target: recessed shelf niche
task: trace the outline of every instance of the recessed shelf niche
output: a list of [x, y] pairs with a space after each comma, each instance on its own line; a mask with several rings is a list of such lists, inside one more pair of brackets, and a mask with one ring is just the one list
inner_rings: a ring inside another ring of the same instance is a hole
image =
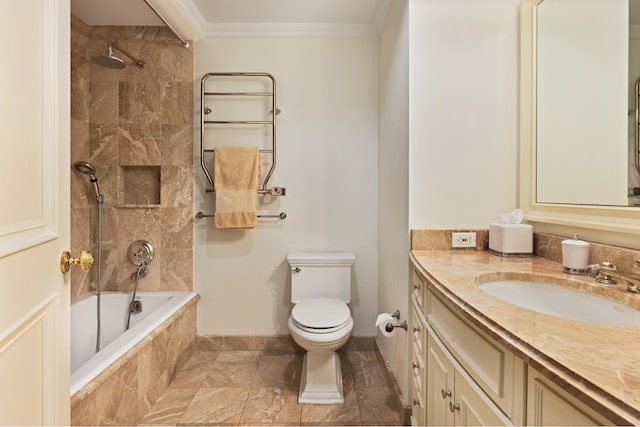
[[121, 189], [122, 190], [121, 207], [160, 207], [161, 195], [161, 166], [121, 166], [122, 170]]

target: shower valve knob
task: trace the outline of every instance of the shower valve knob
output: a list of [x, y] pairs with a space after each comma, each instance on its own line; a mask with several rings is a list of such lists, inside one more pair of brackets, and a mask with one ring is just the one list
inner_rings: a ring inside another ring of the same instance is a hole
[[80, 255], [80, 256], [76, 258], [72, 258], [69, 251], [65, 251], [61, 254], [60, 261], [60, 268], [62, 273], [67, 273], [70, 269], [71, 265], [79, 265], [82, 271], [86, 272], [93, 266], [94, 259], [91, 253], [87, 250], [83, 250]]

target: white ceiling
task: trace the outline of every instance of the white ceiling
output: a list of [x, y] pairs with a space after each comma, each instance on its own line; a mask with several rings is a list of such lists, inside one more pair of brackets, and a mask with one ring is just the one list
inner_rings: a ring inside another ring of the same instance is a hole
[[[253, 23], [283, 23], [342, 24], [375, 25], [380, 13], [385, 13], [389, 0], [170, 0], [183, 10], [189, 10], [199, 16], [193, 17], [203, 25]], [[71, 0], [71, 11], [89, 25], [164, 25], [142, 0]], [[157, 1], [162, 4], [163, 0]]]

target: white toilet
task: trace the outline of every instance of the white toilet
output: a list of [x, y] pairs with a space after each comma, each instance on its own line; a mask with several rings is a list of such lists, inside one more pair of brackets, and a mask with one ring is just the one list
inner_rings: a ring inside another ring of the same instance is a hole
[[294, 305], [288, 323], [289, 330], [294, 340], [307, 352], [304, 359], [298, 403], [327, 404], [343, 404], [344, 400], [340, 360], [335, 351], [347, 342], [353, 328], [353, 321], [348, 305], [351, 293], [351, 270], [356, 257], [352, 253], [340, 252], [299, 252], [289, 254], [287, 259], [291, 267], [291, 294]]

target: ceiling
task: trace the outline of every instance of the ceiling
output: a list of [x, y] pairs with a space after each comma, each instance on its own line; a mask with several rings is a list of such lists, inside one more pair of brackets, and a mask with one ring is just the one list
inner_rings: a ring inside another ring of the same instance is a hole
[[[170, 10], [180, 10], [193, 26], [204, 28], [218, 25], [251, 24], [307, 24], [353, 25], [378, 27], [385, 14], [390, 0], [152, 0], [153, 4], [162, 11], [163, 5], [170, 3]], [[155, 26], [163, 24], [142, 0], [71, 0], [71, 11], [89, 25], [148, 25]], [[165, 16], [171, 22], [171, 16]]]

